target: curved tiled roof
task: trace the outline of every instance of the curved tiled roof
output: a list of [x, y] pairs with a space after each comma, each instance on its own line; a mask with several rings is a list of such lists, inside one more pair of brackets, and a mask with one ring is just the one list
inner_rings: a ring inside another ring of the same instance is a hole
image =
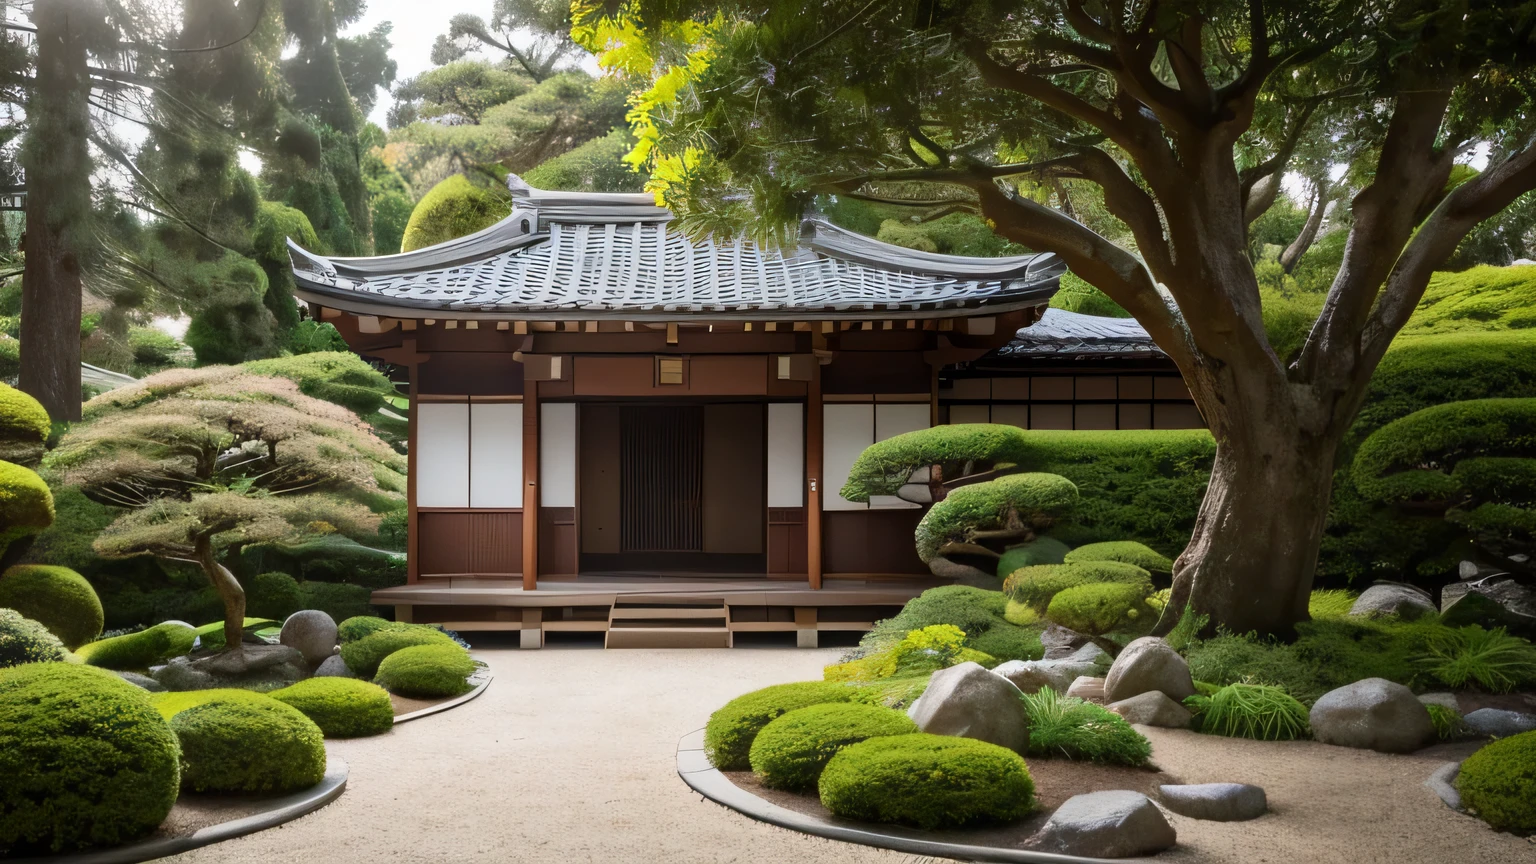
[[1014, 340], [992, 353], [999, 357], [1021, 358], [1033, 356], [1087, 356], [1160, 357], [1163, 353], [1142, 326], [1133, 318], [1112, 318], [1087, 315], [1052, 308], [1046, 310], [1039, 321], [1028, 327], [1018, 330]]
[[776, 250], [742, 239], [694, 241], [671, 226], [672, 214], [646, 194], [593, 194], [538, 191], [510, 177], [514, 207], [509, 217], [480, 232], [413, 252], [367, 258], [326, 258], [288, 243], [300, 295], [323, 304], [339, 300], [380, 309], [509, 314], [535, 319], [585, 318], [606, 312], [637, 320], [697, 313], [718, 319], [770, 318], [809, 313], [825, 318], [934, 317], [1009, 311], [1046, 302], [1055, 291], [1064, 267], [1053, 253], [987, 259], [939, 255], [886, 244], [815, 219], [804, 222], [798, 246]]

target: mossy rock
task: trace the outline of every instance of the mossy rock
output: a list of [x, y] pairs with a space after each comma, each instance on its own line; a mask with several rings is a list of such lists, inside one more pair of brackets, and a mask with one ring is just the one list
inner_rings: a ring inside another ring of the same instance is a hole
[[12, 609], [0, 608], [0, 668], [4, 668], [34, 663], [63, 661], [66, 656], [66, 649], [62, 642], [40, 622], [31, 619]]
[[1174, 560], [1137, 541], [1107, 541], [1085, 545], [1072, 550], [1064, 556], [1063, 561], [1067, 563], [1100, 562], [1108, 561], [1130, 564], [1156, 574], [1171, 574]]
[[15, 565], [0, 575], [0, 607], [11, 608], [44, 625], [72, 650], [96, 638], [102, 631], [104, 616], [101, 603], [90, 583], [79, 574], [69, 568], [45, 565]]
[[378, 685], [354, 679], [328, 677], [308, 679], [269, 693], [270, 697], [295, 707], [318, 726], [326, 738], [351, 738], [377, 735], [391, 730], [394, 720], [393, 705], [386, 690]]
[[814, 788], [827, 762], [843, 747], [874, 737], [918, 733], [920, 729], [905, 713], [881, 706], [855, 703], [829, 703], [810, 706], [786, 713], [770, 722], [758, 732], [750, 749], [750, 766], [766, 786], [794, 791]]
[[42, 456], [52, 425], [48, 414], [38, 401], [29, 394], [0, 382], [0, 460], [25, 465], [36, 465]]
[[1115, 562], [1082, 562], [1057, 565], [1041, 565], [1023, 568], [1011, 574], [1004, 582], [1004, 593], [1011, 599], [1030, 607], [1040, 614], [1045, 614], [1052, 600], [1058, 592], [1085, 585], [1104, 583], [1119, 583], [1143, 586], [1148, 594], [1152, 591], [1150, 573], [1134, 565]]
[[838, 816], [862, 821], [905, 825], [928, 830], [1013, 822], [1027, 814], [1034, 807], [1034, 785], [1024, 759], [1009, 749], [974, 739], [920, 733], [871, 739], [842, 748], [827, 764], [818, 782], [821, 803]]
[[456, 644], [429, 644], [403, 648], [390, 654], [380, 662], [374, 682], [392, 693], [408, 697], [432, 699], [459, 696], [474, 688], [466, 680], [478, 667], [466, 650]]
[[79, 647], [75, 652], [87, 665], [122, 671], [142, 671], [176, 657], [189, 653], [198, 635], [194, 628], [178, 622], [165, 622], [138, 632], [94, 641]]
[[447, 645], [459, 648], [458, 644], [440, 630], [418, 625], [408, 625], [404, 628], [380, 630], [362, 638], [341, 644], [341, 656], [348, 669], [360, 678], [371, 679], [377, 674], [380, 664], [386, 657], [403, 648], [424, 645]]
[[310, 788], [324, 779], [326, 756], [321, 729], [296, 708], [269, 697], [253, 693], [254, 698], [216, 698], [177, 712], [169, 722], [181, 745], [183, 788], [200, 792], [261, 793], [285, 793]]
[[750, 768], [750, 750], [756, 736], [769, 722], [791, 711], [817, 704], [863, 701], [866, 693], [860, 688], [835, 682], [813, 681], [775, 685], [748, 693], [731, 700], [711, 715], [705, 729], [705, 753], [714, 766], [722, 770], [746, 770]]
[[146, 692], [102, 670], [64, 663], [36, 663], [0, 670], [0, 796], [0, 855], [24, 856], [122, 845], [149, 835], [167, 817], [176, 799], [179, 786], [178, 742], [171, 729], [151, 705]]
[[1071, 551], [1067, 544], [1050, 537], [1041, 537], [1031, 542], [1010, 548], [1004, 551], [998, 560], [997, 573], [999, 580], [1005, 579], [1010, 574], [1023, 567], [1063, 563], [1067, 554]]
[[1517, 734], [1494, 742], [1480, 749], [1463, 762], [1455, 783], [1465, 806], [1495, 829], [1523, 834], [1536, 833], [1536, 781], [1536, 731]]
[[488, 189], [473, 185], [462, 175], [456, 174], [435, 185], [416, 205], [405, 228], [401, 244], [401, 252], [408, 252], [469, 235], [495, 224], [511, 212], [510, 201]]

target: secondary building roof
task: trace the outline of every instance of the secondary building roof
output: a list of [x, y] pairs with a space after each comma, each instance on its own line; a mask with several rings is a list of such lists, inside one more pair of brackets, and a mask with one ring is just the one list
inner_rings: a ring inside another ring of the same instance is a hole
[[991, 355], [1006, 358], [1023, 358], [1044, 356], [1063, 357], [1160, 357], [1165, 356], [1141, 325], [1135, 319], [1092, 316], [1052, 308], [1046, 310], [1039, 321], [1028, 327], [1018, 330], [1014, 339]]
[[815, 219], [805, 221], [797, 246], [775, 250], [740, 238], [693, 240], [671, 225], [673, 215], [647, 194], [564, 193], [533, 189], [512, 176], [513, 211], [507, 218], [480, 232], [413, 252], [365, 258], [329, 258], [288, 243], [300, 298], [352, 311], [405, 317], [432, 313], [484, 313], [535, 320], [586, 319], [595, 314], [644, 321], [696, 314], [718, 320], [775, 319], [808, 314], [820, 318], [926, 318], [998, 313], [1043, 304], [1053, 295], [1066, 268], [1053, 253], [991, 258], [938, 255], [887, 244]]

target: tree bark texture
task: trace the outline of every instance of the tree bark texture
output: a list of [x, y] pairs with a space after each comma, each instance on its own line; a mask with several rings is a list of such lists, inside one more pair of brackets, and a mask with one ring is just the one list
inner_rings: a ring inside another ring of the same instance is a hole
[[217, 561], [211, 539], [207, 536], [198, 538], [196, 545], [196, 557], [210, 583], [220, 594], [225, 606], [224, 632], [226, 643], [226, 651], [242, 652], [246, 598], [242, 587], [231, 571]]

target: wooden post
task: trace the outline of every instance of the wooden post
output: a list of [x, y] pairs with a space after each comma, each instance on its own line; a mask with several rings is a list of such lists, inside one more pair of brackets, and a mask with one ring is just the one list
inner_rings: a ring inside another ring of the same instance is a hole
[[419, 582], [420, 566], [420, 540], [419, 517], [417, 504], [418, 490], [417, 471], [419, 402], [418, 389], [420, 364], [412, 364], [408, 367], [410, 379], [409, 387], [407, 483], [408, 525], [407, 553], [408, 585]]
[[818, 590], [822, 588], [822, 481], [824, 431], [823, 431], [824, 416], [822, 399], [819, 357], [812, 365], [811, 377], [807, 387], [806, 434], [806, 459], [807, 487], [806, 508], [808, 581], [811, 589]]
[[523, 409], [523, 475], [524, 479], [522, 525], [522, 571], [523, 589], [529, 591], [537, 588], [538, 566], [539, 489], [538, 485], [540, 416], [538, 394], [538, 381], [525, 379]]

